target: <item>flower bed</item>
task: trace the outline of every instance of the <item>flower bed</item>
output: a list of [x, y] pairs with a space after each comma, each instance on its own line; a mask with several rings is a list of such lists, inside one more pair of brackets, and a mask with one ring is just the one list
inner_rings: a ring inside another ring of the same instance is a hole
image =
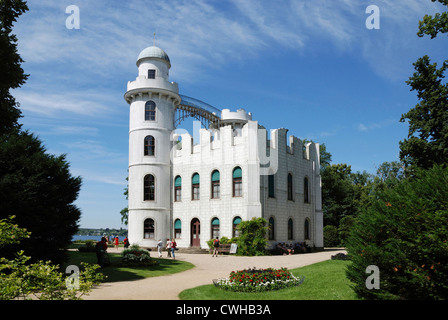
[[299, 285], [304, 281], [304, 276], [295, 276], [285, 268], [277, 269], [270, 268], [266, 269], [254, 269], [256, 268], [231, 272], [229, 278], [213, 280], [215, 286], [222, 289], [239, 292], [256, 292], [272, 290], [276, 290]]
[[153, 266], [159, 263], [158, 262], [150, 257], [150, 255], [148, 251], [143, 249], [137, 248], [130, 248], [132, 249], [127, 249], [123, 250], [122, 255], [122, 259], [121, 264], [122, 266], [131, 267], [135, 267], [146, 266], [144, 267]]

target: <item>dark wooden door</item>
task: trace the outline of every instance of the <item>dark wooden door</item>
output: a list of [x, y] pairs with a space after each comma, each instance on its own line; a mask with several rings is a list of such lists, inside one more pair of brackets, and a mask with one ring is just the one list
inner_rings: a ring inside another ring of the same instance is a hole
[[191, 246], [194, 247], [199, 247], [200, 245], [200, 223], [199, 219], [195, 218], [191, 221]]

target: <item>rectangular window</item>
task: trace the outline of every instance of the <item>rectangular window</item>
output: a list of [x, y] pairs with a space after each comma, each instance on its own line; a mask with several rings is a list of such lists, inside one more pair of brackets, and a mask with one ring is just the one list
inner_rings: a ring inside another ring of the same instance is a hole
[[177, 202], [181, 201], [181, 187], [177, 187], [176, 185], [175, 190], [175, 201]]
[[199, 200], [200, 198], [200, 189], [199, 184], [193, 184], [192, 187], [192, 200]]
[[236, 197], [241, 197], [242, 195], [242, 182], [241, 178], [234, 178], [233, 181], [233, 196]]
[[212, 182], [212, 198], [215, 199], [220, 198], [220, 182], [218, 181], [216, 182]]
[[274, 179], [274, 175], [268, 175], [268, 197], [274, 198], [275, 196], [275, 190]]
[[148, 72], [148, 79], [155, 79], [155, 70], [153, 69], [149, 69]]

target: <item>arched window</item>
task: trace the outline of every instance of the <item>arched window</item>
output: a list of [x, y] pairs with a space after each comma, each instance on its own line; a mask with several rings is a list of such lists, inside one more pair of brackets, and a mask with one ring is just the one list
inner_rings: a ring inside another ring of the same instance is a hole
[[310, 240], [310, 223], [308, 218], [305, 219], [304, 228], [304, 239], [306, 240]]
[[156, 113], [156, 104], [152, 101], [147, 101], [145, 104], [145, 120], [148, 121], [155, 121]]
[[304, 203], [308, 203], [310, 202], [309, 199], [309, 181], [307, 177], [305, 177], [304, 180]]
[[192, 200], [199, 200], [200, 198], [200, 177], [198, 173], [194, 173], [192, 177]]
[[181, 201], [181, 196], [182, 184], [182, 180], [180, 176], [176, 176], [175, 178], [174, 185], [174, 200], [177, 202]]
[[290, 218], [288, 221], [288, 227], [287, 225], [288, 229], [287, 229], [288, 231], [288, 240], [293, 240], [293, 220]]
[[239, 237], [239, 233], [238, 226], [241, 222], [243, 220], [238, 216], [233, 219], [232, 232], [232, 237]]
[[237, 168], [234, 168], [232, 176], [233, 188], [233, 197], [241, 197], [242, 195], [242, 171], [240, 167], [235, 167]]
[[144, 140], [144, 155], [147, 156], [154, 156], [155, 154], [155, 140], [153, 136], [149, 135], [150, 136], [146, 136]]
[[212, 199], [216, 199], [220, 198], [220, 174], [218, 170], [214, 170], [212, 173], [211, 180], [211, 197]]
[[180, 219], [176, 219], [174, 223], [174, 230], [175, 238], [181, 238], [181, 221]]
[[149, 218], [144, 221], [144, 239], [154, 239], [155, 237], [155, 233], [154, 220]]
[[275, 218], [271, 217], [269, 219], [269, 230], [268, 234], [269, 236], [269, 240], [274, 240], [275, 238], [275, 224], [274, 219]]
[[219, 239], [220, 223], [220, 222], [218, 218], [213, 218], [211, 224], [211, 234], [213, 239], [215, 239], [217, 236]]
[[287, 186], [288, 196], [288, 200], [293, 200], [293, 178], [291, 173], [289, 173], [287, 179]]
[[144, 201], [151, 201], [155, 200], [155, 180], [153, 175], [149, 174], [144, 177]]

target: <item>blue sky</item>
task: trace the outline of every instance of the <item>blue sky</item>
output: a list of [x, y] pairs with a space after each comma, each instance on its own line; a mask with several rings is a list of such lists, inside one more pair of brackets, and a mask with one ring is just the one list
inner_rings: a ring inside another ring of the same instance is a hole
[[[82, 190], [76, 203], [82, 211], [80, 226], [86, 228], [120, 228], [120, 210], [127, 205], [123, 192], [126, 185], [128, 158], [128, 105], [123, 98], [127, 83], [137, 76], [136, 59], [141, 50], [153, 44], [153, 35], [156, 31], [156, 45], [164, 49], [171, 59], [170, 80], [178, 82], [181, 94], [197, 98], [219, 108], [244, 108], [267, 129], [288, 128], [289, 134], [326, 144], [334, 163], [347, 163], [356, 171], [375, 172], [381, 162], [398, 160], [398, 142], [407, 136], [407, 124], [399, 122], [400, 116], [418, 103], [415, 92], [411, 92], [405, 82], [414, 71], [411, 64], [426, 53], [438, 64], [446, 58], [447, 41], [440, 37], [433, 40], [417, 37], [418, 22], [425, 15], [443, 11], [444, 7], [427, 0], [336, 0], [252, 1], [235, 0], [223, 1], [192, 0], [188, 1], [81, 1], [32, 0], [28, 2], [30, 10], [20, 17], [14, 29], [19, 41], [19, 52], [25, 61], [23, 68], [30, 76], [26, 84], [13, 92], [21, 106], [23, 127], [38, 135], [52, 154], [67, 154], [72, 174], [83, 178]], [[66, 7], [75, 4], [80, 12], [80, 29], [66, 29]], [[376, 5], [380, 10], [380, 29], [366, 29], [366, 7]]]

